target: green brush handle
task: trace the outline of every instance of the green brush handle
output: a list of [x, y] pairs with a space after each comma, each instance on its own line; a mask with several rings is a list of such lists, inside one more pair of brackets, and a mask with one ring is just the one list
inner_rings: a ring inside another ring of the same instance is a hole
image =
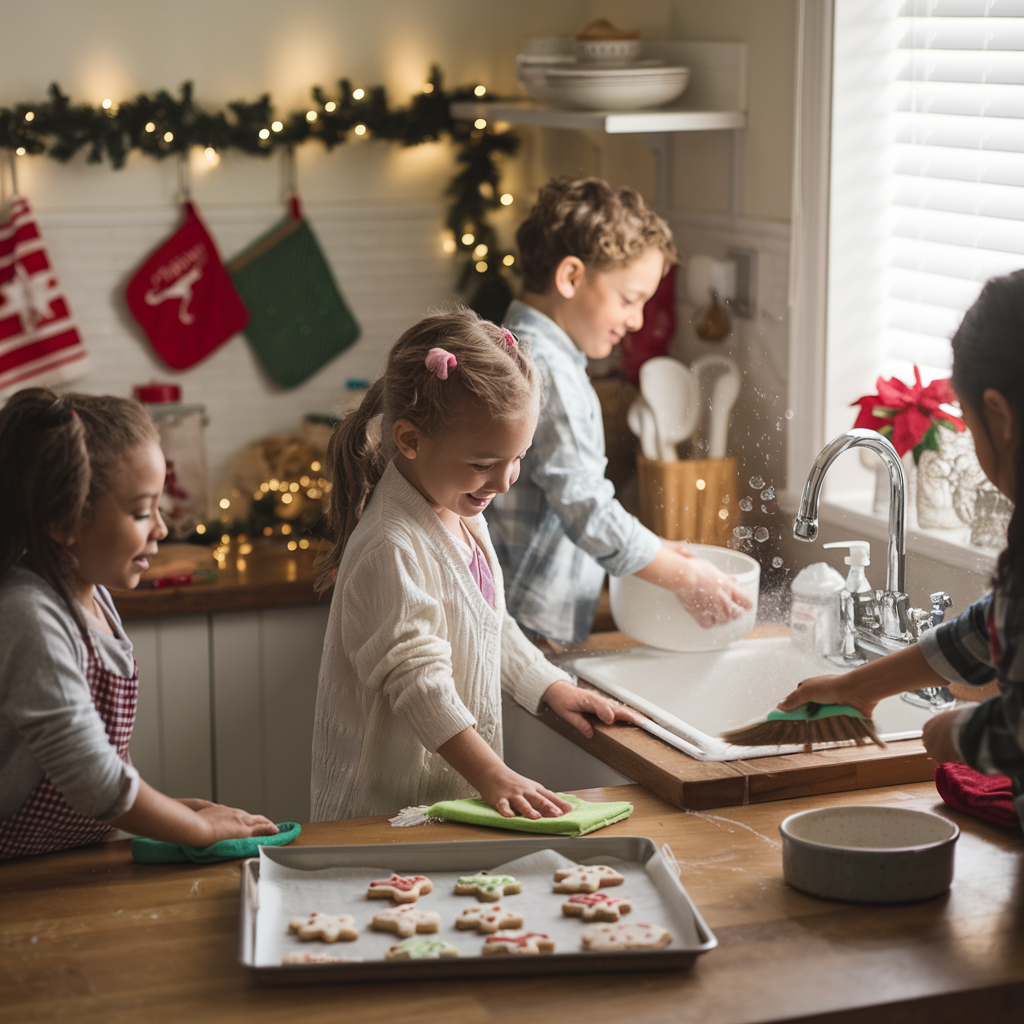
[[766, 717], [766, 721], [808, 721], [837, 716], [845, 716], [863, 719], [866, 718], [861, 712], [850, 706], [838, 704], [821, 704], [810, 702], [791, 711], [783, 711], [777, 708], [770, 711]]

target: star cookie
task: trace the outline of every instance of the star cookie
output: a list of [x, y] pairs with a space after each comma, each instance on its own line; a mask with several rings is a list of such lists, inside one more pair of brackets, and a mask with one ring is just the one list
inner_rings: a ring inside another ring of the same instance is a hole
[[669, 932], [661, 926], [649, 924], [622, 924], [594, 925], [584, 930], [581, 940], [582, 949], [594, 951], [643, 950], [661, 949], [669, 945], [672, 941]]
[[500, 931], [485, 940], [482, 952], [484, 956], [491, 955], [535, 955], [541, 953], [551, 953], [555, 951], [555, 942], [547, 934], [517, 931]]
[[367, 893], [367, 898], [377, 898], [390, 899], [395, 903], [415, 903], [421, 895], [426, 895], [432, 891], [433, 885], [429, 878], [420, 875], [404, 877], [394, 873], [390, 878], [371, 881]]
[[596, 892], [594, 893], [582, 893], [571, 896], [562, 906], [563, 916], [581, 917], [585, 922], [598, 921], [618, 922], [622, 914], [630, 913], [631, 905], [627, 899], [613, 897], [605, 893]]
[[458, 877], [454, 892], [459, 895], [475, 895], [480, 902], [496, 902], [504, 895], [519, 894], [522, 890], [522, 884], [512, 876], [502, 875], [492, 875], [484, 870], [474, 875]]
[[391, 947], [385, 955], [385, 959], [424, 959], [451, 958], [460, 956], [459, 950], [451, 944], [441, 939], [416, 939], [410, 938], [396, 944]]
[[625, 881], [624, 876], [607, 866], [593, 865], [577, 865], [572, 868], [558, 869], [554, 875], [555, 884], [553, 890], [557, 893], [595, 893], [599, 887], [619, 885]]
[[295, 917], [289, 923], [289, 932], [297, 934], [302, 941], [320, 940], [330, 943], [338, 941], [355, 941], [359, 936], [354, 917], [350, 915], [330, 915], [314, 912], [305, 917]]
[[417, 933], [435, 933], [439, 931], [441, 919], [439, 912], [419, 909], [415, 904], [404, 904], [378, 912], [373, 918], [372, 926], [375, 930], [396, 932], [401, 938], [407, 938]]
[[524, 923], [523, 915], [508, 911], [496, 904], [488, 907], [482, 906], [472, 906], [463, 910], [455, 922], [455, 927], [460, 930], [475, 930], [483, 934], [493, 933], [501, 929], [521, 929]]

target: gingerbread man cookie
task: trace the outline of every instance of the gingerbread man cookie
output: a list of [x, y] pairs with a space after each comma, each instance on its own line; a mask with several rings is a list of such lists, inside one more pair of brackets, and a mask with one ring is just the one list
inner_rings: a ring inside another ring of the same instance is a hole
[[597, 865], [578, 865], [572, 868], [558, 869], [554, 875], [555, 884], [553, 890], [557, 893], [595, 893], [599, 887], [621, 885], [625, 877], [610, 867]]
[[451, 958], [460, 956], [459, 949], [442, 939], [416, 939], [410, 938], [396, 944], [391, 947], [385, 955], [385, 959], [422, 959]]
[[613, 897], [604, 893], [596, 892], [594, 893], [582, 893], [571, 896], [562, 906], [563, 915], [581, 917], [585, 921], [601, 921], [618, 922], [622, 914], [630, 913], [631, 905], [627, 899]]
[[493, 933], [501, 929], [519, 929], [523, 927], [524, 921], [522, 914], [508, 911], [499, 905], [493, 905], [488, 907], [478, 906], [469, 907], [463, 910], [455, 922], [455, 927], [460, 930], [475, 930], [482, 934]]
[[403, 939], [418, 933], [435, 933], [439, 931], [441, 918], [438, 912], [419, 909], [415, 904], [404, 904], [379, 912], [373, 917], [372, 926], [375, 930], [396, 932]]
[[582, 933], [581, 944], [583, 949], [595, 951], [642, 950], [650, 950], [664, 948], [672, 942], [669, 932], [661, 926], [650, 924], [621, 924], [595, 925], [588, 928]]
[[282, 957], [282, 965], [309, 964], [329, 964], [362, 962], [362, 958], [354, 958], [336, 954], [304, 952], [287, 954]]
[[480, 902], [496, 902], [504, 895], [519, 894], [522, 890], [521, 883], [512, 876], [502, 875], [492, 875], [486, 871], [481, 871], [474, 875], [458, 877], [454, 892], [459, 895], [475, 895]]
[[367, 893], [367, 898], [377, 898], [390, 899], [395, 903], [415, 903], [421, 895], [426, 895], [432, 891], [433, 885], [429, 878], [420, 875], [404, 877], [394, 873], [390, 878], [371, 881]]
[[486, 939], [482, 951], [483, 955], [535, 955], [541, 953], [551, 953], [555, 951], [555, 942], [547, 934], [517, 931], [500, 931]]
[[330, 943], [338, 941], [355, 941], [359, 936], [354, 917], [350, 915], [330, 915], [313, 912], [304, 918], [300, 917], [291, 919], [289, 923], [289, 932], [296, 933], [301, 940], [310, 941], [318, 939]]

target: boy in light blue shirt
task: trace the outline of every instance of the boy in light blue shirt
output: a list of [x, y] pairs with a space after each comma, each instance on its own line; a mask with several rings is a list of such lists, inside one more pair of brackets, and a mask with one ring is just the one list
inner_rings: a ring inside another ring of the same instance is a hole
[[728, 621], [750, 606], [749, 598], [708, 562], [692, 557], [686, 545], [661, 540], [621, 506], [605, 473], [607, 463], [599, 399], [587, 376], [587, 358], [606, 358], [627, 333], [643, 326], [643, 309], [677, 255], [667, 226], [630, 186], [612, 187], [601, 179], [563, 179], [547, 184], [517, 235], [524, 286], [522, 298], [511, 303], [504, 325], [528, 344], [544, 385], [544, 401], [532, 448], [523, 459], [519, 481], [508, 493], [496, 495], [485, 515], [505, 579], [507, 608], [523, 628], [560, 642], [581, 642], [589, 635], [606, 572], [617, 577], [633, 574], [675, 592], [686, 609], [705, 627]]

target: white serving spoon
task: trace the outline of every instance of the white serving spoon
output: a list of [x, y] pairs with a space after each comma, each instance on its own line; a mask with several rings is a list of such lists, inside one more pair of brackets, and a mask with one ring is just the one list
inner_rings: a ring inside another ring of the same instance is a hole
[[677, 445], [691, 436], [697, 426], [701, 407], [701, 396], [697, 377], [684, 364], [670, 357], [656, 357], [646, 361], [640, 368], [640, 386], [642, 394], [653, 414], [658, 434], [661, 461], [678, 461]]
[[736, 361], [725, 355], [709, 354], [700, 357], [694, 361], [691, 368], [698, 380], [705, 404], [706, 414], [701, 433], [707, 444], [707, 457], [718, 459], [726, 456], [729, 418], [738, 397], [741, 385], [741, 375]]
[[659, 440], [654, 415], [643, 397], [639, 396], [632, 403], [627, 413], [627, 423], [631, 431], [640, 439], [642, 452], [645, 457], [651, 460], [658, 460], [660, 452]]

